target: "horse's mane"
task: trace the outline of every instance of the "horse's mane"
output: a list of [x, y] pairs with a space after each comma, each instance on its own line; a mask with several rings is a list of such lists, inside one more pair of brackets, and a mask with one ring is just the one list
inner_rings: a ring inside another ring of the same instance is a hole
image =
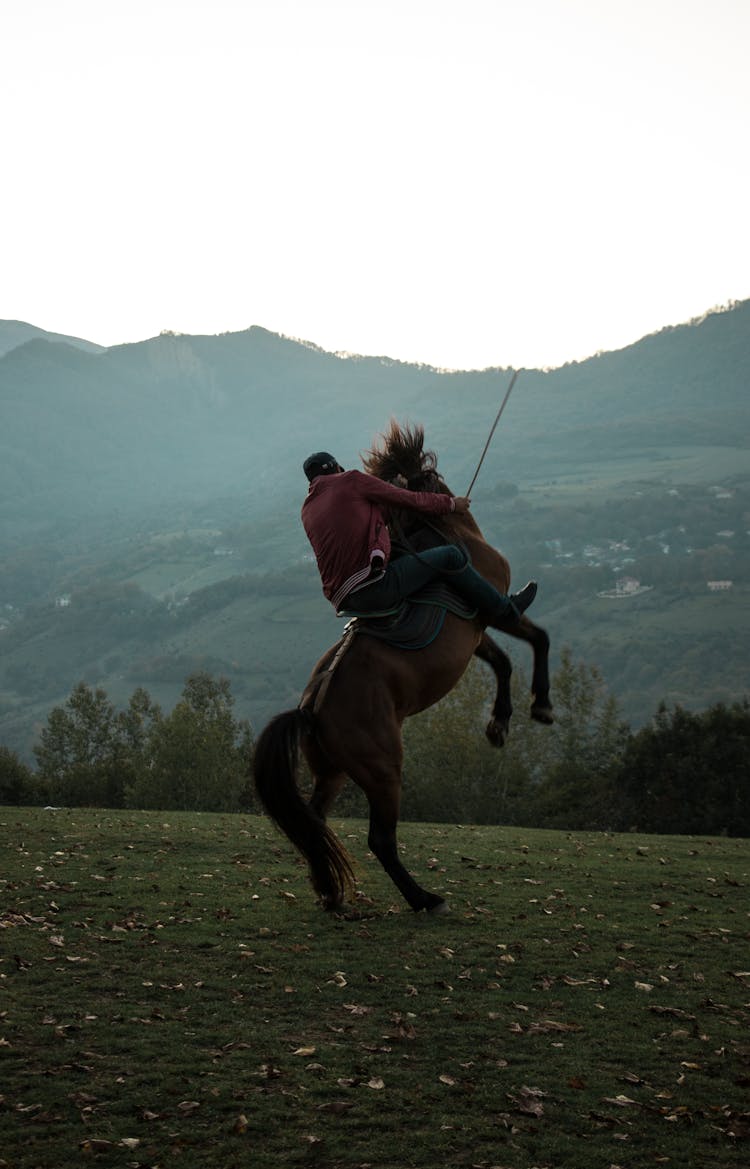
[[390, 482], [405, 480], [408, 487], [413, 490], [446, 490], [445, 485], [438, 486], [437, 457], [433, 451], [424, 449], [424, 428], [420, 425], [401, 425], [393, 418], [388, 428], [376, 445], [362, 457], [365, 470], [379, 478]]

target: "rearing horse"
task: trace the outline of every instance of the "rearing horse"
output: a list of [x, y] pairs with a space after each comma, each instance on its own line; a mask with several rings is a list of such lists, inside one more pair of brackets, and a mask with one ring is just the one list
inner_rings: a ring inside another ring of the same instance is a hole
[[[467, 620], [447, 612], [439, 635], [429, 644], [417, 650], [402, 650], [364, 633], [347, 636], [325, 653], [316, 666], [299, 707], [273, 717], [257, 740], [253, 765], [256, 790], [267, 812], [307, 860], [312, 885], [327, 908], [338, 908], [355, 886], [352, 865], [346, 850], [325, 819], [338, 793], [349, 778], [365, 792], [370, 810], [368, 845], [413, 910], [445, 910], [444, 899], [423, 889], [403, 865], [398, 855], [397, 836], [402, 780], [402, 725], [405, 719], [433, 705], [456, 686], [474, 654], [492, 667], [497, 679], [497, 694], [486, 733], [492, 745], [503, 746], [512, 712], [510, 693], [511, 660], [487, 634], [480, 618]], [[438, 472], [434, 453], [425, 450], [422, 427], [400, 427], [393, 421], [382, 442], [363, 459], [366, 471], [414, 490], [450, 493]], [[451, 513], [432, 522], [447, 542], [464, 544], [476, 569], [502, 594], [509, 593], [510, 569], [507, 559], [487, 543], [471, 514]], [[531, 718], [548, 725], [553, 719], [549, 698], [548, 635], [524, 616], [497, 628], [530, 644], [534, 654]], [[310, 801], [304, 800], [296, 782], [300, 747], [315, 779]]]

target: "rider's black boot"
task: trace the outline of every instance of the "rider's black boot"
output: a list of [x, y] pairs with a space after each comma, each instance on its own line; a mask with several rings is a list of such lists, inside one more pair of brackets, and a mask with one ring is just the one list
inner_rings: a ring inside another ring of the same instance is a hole
[[514, 594], [510, 594], [509, 599], [519, 614], [524, 613], [534, 600], [537, 592], [538, 586], [536, 581], [529, 581], [520, 591]]
[[521, 616], [532, 603], [537, 593], [537, 582], [531, 581], [516, 593], [503, 598], [504, 603], [501, 608], [495, 610], [490, 616], [489, 624], [496, 627], [517, 624]]

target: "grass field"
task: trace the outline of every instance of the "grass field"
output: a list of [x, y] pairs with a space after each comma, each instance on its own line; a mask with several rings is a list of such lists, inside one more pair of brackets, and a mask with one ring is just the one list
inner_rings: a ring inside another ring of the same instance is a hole
[[750, 1161], [750, 843], [740, 840], [566, 834], [493, 828], [404, 825], [404, 859], [425, 884], [445, 895], [453, 911], [444, 917], [417, 917], [407, 910], [367, 850], [362, 821], [336, 823], [358, 861], [361, 894], [347, 916], [326, 915], [315, 906], [304, 869], [266, 821], [251, 817], [1, 808], [2, 869], [0, 884], [0, 1167], [58, 1169], [84, 1162], [133, 1169], [303, 1165], [345, 1169], [456, 1166], [568, 1169], [656, 1166], [744, 1169]]

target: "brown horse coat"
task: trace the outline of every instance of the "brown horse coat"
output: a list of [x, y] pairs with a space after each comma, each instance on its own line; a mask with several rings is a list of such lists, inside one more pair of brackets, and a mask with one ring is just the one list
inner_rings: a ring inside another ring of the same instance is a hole
[[[328, 650], [315, 667], [300, 707], [275, 717], [263, 731], [256, 744], [254, 764], [255, 786], [266, 810], [308, 861], [312, 884], [326, 906], [338, 906], [353, 886], [351, 863], [341, 843], [324, 820], [342, 786], [349, 778], [364, 791], [370, 807], [369, 845], [413, 910], [445, 908], [442, 898], [421, 888], [403, 865], [398, 854], [396, 834], [400, 808], [403, 751], [401, 730], [405, 719], [433, 705], [455, 687], [475, 654], [491, 665], [499, 683], [487, 736], [498, 747], [505, 741], [510, 715], [510, 661], [477, 620], [467, 621], [448, 613], [439, 636], [425, 648], [405, 652], [363, 634], [354, 636], [343, 653], [341, 643]], [[423, 450], [422, 428], [400, 428], [393, 423], [381, 446], [364, 461], [366, 469], [384, 478], [405, 480], [410, 489], [450, 492], [437, 474], [435, 456]], [[440, 519], [439, 526], [447, 542], [464, 543], [477, 571], [505, 595], [511, 587], [508, 559], [487, 543], [471, 514], [451, 514]], [[500, 628], [509, 635], [530, 642], [534, 652], [532, 717], [545, 724], [552, 721], [547, 663], [549, 643], [548, 636], [525, 616]], [[298, 749], [302, 749], [315, 779], [311, 800], [305, 802], [297, 786]], [[321, 698], [319, 691], [321, 677], [326, 689]], [[338, 653], [335, 669], [329, 670]]]

